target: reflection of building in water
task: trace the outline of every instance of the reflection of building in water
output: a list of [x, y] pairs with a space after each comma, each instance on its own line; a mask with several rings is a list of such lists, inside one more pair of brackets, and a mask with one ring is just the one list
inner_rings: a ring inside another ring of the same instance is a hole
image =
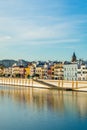
[[35, 89], [33, 89], [33, 102], [35, 106], [39, 109], [39, 108], [50, 109], [58, 111], [63, 111], [64, 107], [63, 101], [63, 97], [60, 92], [58, 95], [58, 91], [52, 90], [48, 90], [46, 89], [39, 91], [38, 90], [36, 94]]
[[71, 113], [73, 109], [73, 113], [75, 110], [77, 113], [78, 109], [77, 104], [77, 100], [78, 94], [77, 93], [72, 91], [73, 92], [68, 91], [70, 92], [65, 91], [63, 97], [64, 95], [64, 106], [66, 111], [71, 111]]
[[12, 87], [8, 89], [7, 87], [4, 87], [4, 89], [1, 89], [0, 92], [0, 97], [1, 99], [5, 97], [8, 98], [8, 97], [12, 99], [13, 101], [14, 99], [14, 103], [16, 103], [20, 105], [22, 105], [20, 104], [26, 105], [30, 107], [31, 105], [34, 109], [35, 110], [44, 110], [46, 111], [50, 109], [50, 110], [63, 113], [65, 111], [69, 111], [80, 114], [80, 116], [86, 116], [87, 114], [87, 95], [82, 93], [73, 92], [61, 91], [46, 89], [30, 88], [26, 87], [28, 88], [22, 88], [22, 87], [18, 89], [19, 88], [12, 88]]
[[77, 104], [80, 115], [80, 116], [87, 117], [87, 94], [85, 93], [79, 93], [78, 96]]
[[59, 92], [59, 91], [52, 90], [46, 89], [25, 88], [25, 89], [21, 87], [22, 88], [16, 89], [18, 88], [10, 88], [12, 89], [3, 88], [5, 89], [0, 91], [0, 96], [2, 96], [2, 97], [7, 95], [7, 96], [12, 98], [14, 101], [20, 104], [23, 103], [30, 106], [32, 103], [33, 105], [33, 107], [39, 109], [37, 110], [42, 109], [52, 109], [54, 112], [54, 110], [57, 111], [63, 111], [64, 107], [64, 105], [62, 91]]
[[67, 94], [67, 91], [65, 95], [64, 93], [64, 105], [68, 110], [72, 112], [73, 110], [74, 113], [78, 113], [79, 116], [87, 116], [87, 95], [85, 93], [75, 92], [68, 92]]

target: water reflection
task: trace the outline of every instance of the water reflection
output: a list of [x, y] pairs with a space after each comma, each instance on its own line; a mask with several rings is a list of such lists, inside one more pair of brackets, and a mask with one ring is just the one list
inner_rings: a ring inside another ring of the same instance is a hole
[[62, 91], [46, 89], [30, 88], [9, 88], [9, 89], [6, 87], [1, 87], [0, 90], [0, 98], [3, 99], [5, 97], [11, 98], [14, 102], [20, 105], [20, 104], [23, 105], [21, 104], [28, 106], [28, 107], [33, 106], [33, 108], [37, 109], [38, 111], [42, 110], [46, 110], [50, 109], [53, 112], [62, 113], [62, 114], [66, 112], [66, 113], [68, 112], [72, 112], [70, 113], [76, 114], [80, 117], [86, 118], [87, 116], [87, 94], [85, 93], [72, 92]]

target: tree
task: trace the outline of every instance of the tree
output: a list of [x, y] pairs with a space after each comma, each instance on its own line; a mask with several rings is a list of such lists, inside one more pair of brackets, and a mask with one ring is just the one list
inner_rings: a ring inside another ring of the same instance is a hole
[[34, 77], [35, 78], [39, 78], [41, 76], [38, 74], [34, 74], [33, 78]]
[[30, 75], [27, 75], [27, 78], [30, 78]]

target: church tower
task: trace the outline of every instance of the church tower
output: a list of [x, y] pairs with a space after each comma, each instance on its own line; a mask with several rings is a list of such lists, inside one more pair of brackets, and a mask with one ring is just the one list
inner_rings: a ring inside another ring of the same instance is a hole
[[76, 62], [77, 60], [75, 53], [74, 51], [72, 58], [72, 62]]

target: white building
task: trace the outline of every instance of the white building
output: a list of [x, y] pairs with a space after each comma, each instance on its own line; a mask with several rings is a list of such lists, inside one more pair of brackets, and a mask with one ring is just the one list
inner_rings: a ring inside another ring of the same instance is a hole
[[4, 68], [4, 76], [8, 76], [6, 77], [11, 76], [12, 76], [12, 68], [10, 67], [8, 68]]
[[80, 80], [87, 80], [87, 65], [85, 64], [83, 64], [79, 66], [77, 72], [77, 79]]
[[77, 80], [77, 74], [78, 64], [74, 62], [75, 63], [70, 63], [64, 64], [64, 79], [67, 80]]

